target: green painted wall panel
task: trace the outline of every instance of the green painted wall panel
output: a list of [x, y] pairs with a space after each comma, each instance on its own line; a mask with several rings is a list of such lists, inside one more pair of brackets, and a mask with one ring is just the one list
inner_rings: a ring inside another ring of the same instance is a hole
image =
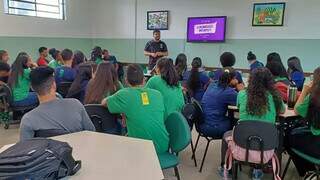
[[[219, 66], [219, 58], [220, 54], [226, 51], [231, 51], [236, 55], [237, 59], [235, 67], [244, 68], [249, 67], [246, 60], [247, 52], [251, 50], [256, 54], [259, 60], [265, 63], [267, 54], [271, 52], [279, 52], [281, 55], [284, 62], [291, 56], [298, 56], [301, 60], [305, 71], [310, 72], [320, 65], [318, 54], [320, 50], [320, 39], [308, 40], [310, 39], [236, 39], [228, 40], [224, 43], [188, 43], [183, 39], [164, 39], [169, 49], [169, 55], [174, 59], [178, 54], [182, 52], [186, 53], [189, 59], [188, 62], [191, 63], [192, 58], [198, 56], [202, 58], [205, 66]], [[41, 46], [54, 47], [62, 49], [67, 47], [74, 50], [79, 49], [85, 52], [85, 54], [89, 56], [90, 51], [94, 45], [97, 45], [110, 50], [112, 54], [116, 55], [119, 60], [125, 62], [147, 63], [148, 58], [143, 55], [143, 51], [146, 43], [149, 39], [105, 39], [99, 38], [95, 39], [77, 38], [52, 38], [30, 37], [0, 37], [0, 49], [5, 49], [9, 51], [11, 55], [11, 62], [19, 51], [25, 51], [31, 54], [33, 58], [37, 58], [37, 49]]]

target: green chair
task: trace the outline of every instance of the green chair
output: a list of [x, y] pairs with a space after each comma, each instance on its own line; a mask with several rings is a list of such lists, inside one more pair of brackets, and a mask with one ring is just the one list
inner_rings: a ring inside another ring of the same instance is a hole
[[186, 119], [184, 117], [181, 113], [177, 112], [173, 112], [173, 113], [169, 115], [165, 122], [166, 128], [169, 134], [169, 151], [165, 153], [161, 154], [158, 154], [158, 156], [160, 163], [162, 169], [165, 169], [174, 168], [175, 174], [178, 180], [180, 180], [180, 177], [178, 169], [179, 160], [178, 157], [178, 153], [185, 149], [189, 144], [191, 140], [191, 134], [189, 126]]
[[[310, 162], [315, 165], [316, 169], [316, 170], [307, 178], [312, 179], [316, 177], [317, 180], [320, 178], [320, 159], [315, 159], [317, 158], [312, 157], [301, 152], [300, 151], [293, 148], [291, 148], [292, 151], [299, 156], [304, 159]], [[286, 167], [285, 165], [285, 169], [282, 176], [282, 179], [284, 179], [288, 168], [292, 159], [291, 157], [290, 157], [287, 162]]]

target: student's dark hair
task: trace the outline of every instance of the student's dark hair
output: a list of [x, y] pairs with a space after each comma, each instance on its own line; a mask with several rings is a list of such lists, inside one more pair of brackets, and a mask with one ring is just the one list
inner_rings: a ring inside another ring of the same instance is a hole
[[89, 62], [87, 63], [83, 63], [79, 65], [77, 74], [68, 92], [67, 98], [68, 97], [73, 97], [79, 93], [81, 92], [82, 88], [82, 83], [85, 81], [89, 81], [92, 77], [93, 68], [92, 65], [94, 63]]
[[128, 66], [126, 74], [126, 78], [129, 84], [132, 86], [142, 85], [143, 84], [144, 76], [143, 71], [140, 65], [134, 64], [132, 64]]
[[157, 33], [161, 33], [160, 30], [155, 30], [154, 29], [153, 34]]
[[74, 68], [81, 64], [82, 63], [86, 62], [87, 60], [83, 52], [79, 50], [75, 50], [77, 51], [74, 51], [74, 56], [72, 64], [72, 68]]
[[18, 78], [23, 75], [24, 71], [24, 69], [28, 68], [28, 62], [29, 58], [30, 58], [28, 54], [24, 52], [20, 52], [16, 58], [16, 59], [13, 64], [12, 63], [10, 78], [9, 76], [8, 83], [9, 87], [13, 88], [17, 85], [18, 81]]
[[224, 52], [220, 57], [220, 62], [223, 68], [224, 67], [231, 67], [235, 65], [236, 59], [234, 55], [230, 52]]
[[98, 57], [99, 58], [102, 59], [102, 48], [98, 46], [96, 46], [92, 49], [91, 54], [91, 59], [89, 60], [94, 61], [96, 61]]
[[47, 47], [40, 47], [38, 50], [39, 53], [41, 53], [45, 51], [46, 49], [47, 51]]
[[249, 53], [248, 51], [247, 60], [250, 61], [256, 60], [256, 55], [252, 53], [254, 52], [251, 51]]
[[160, 74], [162, 79], [165, 80], [167, 84], [171, 87], [175, 87], [179, 85], [179, 77], [175, 69], [173, 64], [173, 60], [169, 58], [161, 58], [157, 63], [157, 68], [159, 68]]
[[72, 50], [68, 49], [64, 49], [61, 53], [62, 59], [65, 61], [72, 60], [73, 53]]
[[49, 53], [53, 59], [57, 60], [57, 57], [59, 53], [62, 53], [60, 51], [54, 48], [51, 48], [49, 51]]
[[107, 94], [112, 94], [118, 90], [120, 89], [118, 77], [117, 73], [114, 67], [111, 63], [104, 62], [100, 64], [99, 64], [96, 72], [94, 78], [93, 78], [89, 81], [88, 86], [85, 97], [84, 103], [87, 104], [93, 104], [100, 103]]
[[54, 69], [49, 67], [38, 67], [34, 69], [33, 69], [30, 74], [31, 86], [34, 91], [39, 95], [41, 96], [49, 94], [53, 84], [54, 84], [55, 81], [54, 76]]
[[187, 82], [187, 87], [191, 94], [193, 94], [193, 93], [196, 89], [200, 88], [201, 84], [200, 79], [200, 74], [199, 69], [202, 65], [202, 61], [200, 57], [195, 57], [192, 62], [192, 67], [190, 76]]
[[3, 61], [3, 57], [7, 52], [8, 54], [8, 52], [4, 50], [0, 50], [0, 61]]
[[282, 62], [281, 58], [279, 54], [275, 52], [268, 54], [267, 58], [267, 62], [266, 67], [271, 67], [271, 65], [267, 65], [273, 62], [278, 62], [278, 66], [281, 66], [279, 67], [278, 67], [280, 72], [278, 73], [281, 73], [277, 76], [281, 77], [285, 77], [288, 78], [287, 72]]
[[314, 77], [311, 89], [310, 98], [310, 102], [306, 118], [310, 123], [311, 126], [316, 129], [320, 129], [320, 99], [319, 101], [320, 93], [320, 67], [318, 67], [318, 68], [314, 70], [313, 77]]
[[264, 68], [258, 68], [253, 70], [250, 74], [248, 86], [247, 90], [247, 100], [246, 111], [247, 111], [249, 115], [258, 116], [260, 117], [267, 113], [268, 109], [269, 111], [269, 106], [268, 97], [270, 94], [272, 95], [276, 110], [277, 113], [280, 113], [282, 106], [282, 100], [280, 95], [275, 86], [275, 83], [271, 73], [267, 68], [263, 67]]
[[176, 57], [175, 63], [175, 67], [177, 72], [180, 77], [182, 77], [184, 72], [187, 70], [187, 56], [185, 54], [181, 53]]
[[10, 70], [10, 65], [6, 63], [0, 61], [0, 71], [2, 71], [9, 72]]
[[301, 72], [303, 73], [303, 69], [301, 65], [300, 60], [298, 57], [294, 56], [292, 57], [290, 57], [287, 62], [288, 68], [288, 75], [292, 74], [291, 73], [296, 71]]
[[219, 79], [218, 82], [218, 84], [219, 86], [224, 88], [224, 89], [228, 87], [231, 81], [236, 77], [236, 73], [234, 69], [230, 67], [226, 67], [222, 69], [222, 74]]
[[266, 64], [266, 68], [268, 68], [274, 77], [286, 77], [288, 76], [283, 76], [283, 71], [286, 71], [281, 63], [277, 61], [271, 61]]

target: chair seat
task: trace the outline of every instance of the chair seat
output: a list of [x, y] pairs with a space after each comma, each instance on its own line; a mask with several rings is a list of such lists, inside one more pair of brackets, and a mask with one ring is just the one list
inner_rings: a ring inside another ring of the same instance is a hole
[[310, 162], [314, 164], [319, 166], [320, 164], [320, 159], [315, 158], [305, 154], [301, 152], [300, 151], [293, 148], [292, 147], [292, 151], [297, 154], [297, 155]]
[[170, 152], [165, 152], [167, 153], [159, 154], [158, 155], [158, 156], [160, 163], [162, 169], [166, 169], [174, 167], [178, 165], [179, 164], [179, 160], [177, 156], [169, 153]]

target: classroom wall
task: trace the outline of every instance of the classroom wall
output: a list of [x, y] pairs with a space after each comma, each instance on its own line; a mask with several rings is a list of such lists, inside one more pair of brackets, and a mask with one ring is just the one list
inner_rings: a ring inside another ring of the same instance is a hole
[[[254, 1], [250, 0], [203, 0], [199, 1], [191, 0], [126, 0], [96, 0], [94, 7], [96, 11], [96, 19], [98, 23], [93, 30], [93, 43], [108, 48], [123, 61], [145, 63], [147, 62], [147, 58], [143, 56], [143, 49], [145, 44], [152, 36], [152, 32], [146, 29], [146, 15], [148, 10], [170, 10], [170, 22], [169, 31], [162, 31], [162, 39], [168, 44], [170, 56], [174, 58], [178, 53], [183, 52], [187, 54], [190, 62], [192, 57], [201, 56], [206, 66], [219, 66], [219, 55], [225, 51], [230, 51], [234, 52], [238, 59], [236, 67], [243, 68], [247, 68], [246, 54], [250, 49], [257, 55], [260, 60], [264, 62], [268, 53], [275, 51], [280, 53], [285, 60], [294, 55], [300, 57], [306, 71], [311, 71], [320, 64], [316, 53], [319, 48], [320, 42], [320, 16], [317, 9], [320, 5], [320, 0], [310, 0], [306, 1], [296, 0], [287, 0], [284, 27], [251, 27], [253, 2], [267, 2], [263, 0]], [[224, 43], [186, 43], [186, 31], [187, 17], [206, 16], [213, 16], [215, 15], [224, 15], [228, 16], [227, 30], [227, 41]]]
[[59, 20], [55, 19], [10, 15], [4, 14], [3, 0], [0, 0], [0, 20], [1, 24], [0, 33], [0, 49], [4, 49], [8, 50], [11, 56], [11, 63], [15, 58], [16, 54], [21, 51], [27, 51], [35, 60], [38, 55], [37, 51], [40, 46], [55, 47], [60, 49], [68, 47], [68, 48], [81, 50], [88, 54], [92, 46], [92, 33], [93, 21], [91, 21], [92, 17], [92, 6], [90, 0], [67, 0], [66, 11], [66, 20]]

